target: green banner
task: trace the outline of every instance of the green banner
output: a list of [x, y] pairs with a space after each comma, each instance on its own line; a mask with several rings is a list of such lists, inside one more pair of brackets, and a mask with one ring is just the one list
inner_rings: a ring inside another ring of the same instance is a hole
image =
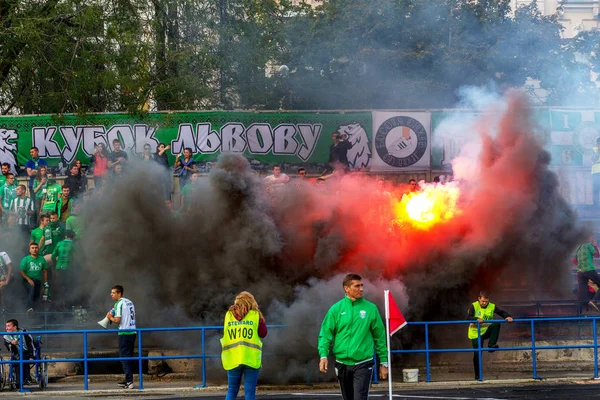
[[46, 159], [49, 165], [64, 167], [79, 158], [84, 165], [88, 164], [97, 143], [104, 143], [111, 151], [113, 139], [119, 139], [131, 157], [142, 153], [144, 144], [150, 144], [153, 152], [160, 143], [170, 144], [169, 159], [172, 165], [176, 154], [182, 153], [184, 148], [191, 148], [201, 171], [210, 169], [212, 162], [222, 153], [239, 153], [248, 158], [255, 169], [269, 169], [272, 164], [289, 164], [320, 172], [328, 163], [332, 132], [339, 131], [345, 133], [352, 147], [347, 154], [351, 168], [368, 168], [371, 162], [372, 120], [371, 112], [347, 113], [275, 113], [231, 112], [183, 112], [179, 113], [152, 113], [140, 116], [124, 114], [96, 114], [83, 117], [74, 115], [58, 116], [36, 116], [0, 117], [0, 162], [24, 166], [29, 157], [29, 149], [34, 146], [39, 149], [40, 157]]

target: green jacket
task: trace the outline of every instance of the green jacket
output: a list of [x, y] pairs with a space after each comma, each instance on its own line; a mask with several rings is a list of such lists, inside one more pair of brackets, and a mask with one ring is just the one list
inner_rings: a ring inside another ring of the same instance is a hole
[[333, 342], [333, 352], [337, 361], [346, 365], [354, 365], [372, 359], [374, 354], [374, 343], [376, 347], [376, 352], [380, 362], [388, 362], [386, 338], [386, 331], [378, 309], [376, 305], [364, 299], [358, 299], [354, 302], [346, 297], [330, 307], [323, 321], [318, 341], [318, 351], [321, 358], [328, 356]]

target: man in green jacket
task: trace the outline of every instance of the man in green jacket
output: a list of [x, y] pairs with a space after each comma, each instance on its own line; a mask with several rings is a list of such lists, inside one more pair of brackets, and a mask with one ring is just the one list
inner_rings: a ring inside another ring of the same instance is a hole
[[318, 348], [320, 359], [319, 368], [322, 373], [326, 373], [328, 369], [328, 357], [332, 343], [337, 377], [340, 384], [343, 400], [367, 400], [374, 366], [374, 355], [373, 349], [375, 344], [377, 356], [380, 362], [380, 379], [387, 379], [388, 369], [388, 359], [385, 328], [377, 306], [363, 298], [363, 284], [361, 276], [354, 274], [347, 274], [343, 281], [345, 297], [330, 308], [325, 317], [320, 330], [318, 341]]

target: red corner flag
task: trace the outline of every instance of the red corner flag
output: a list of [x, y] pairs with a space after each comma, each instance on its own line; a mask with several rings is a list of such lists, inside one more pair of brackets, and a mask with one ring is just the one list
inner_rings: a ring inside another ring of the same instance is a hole
[[390, 291], [386, 289], [385, 293], [386, 297], [385, 301], [386, 309], [386, 317], [389, 321], [389, 335], [391, 336], [406, 325], [408, 324], [405, 319], [393, 298]]

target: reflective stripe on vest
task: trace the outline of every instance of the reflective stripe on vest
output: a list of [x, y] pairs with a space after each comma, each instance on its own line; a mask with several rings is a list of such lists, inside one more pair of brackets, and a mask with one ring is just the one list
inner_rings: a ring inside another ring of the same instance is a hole
[[[489, 302], [487, 308], [481, 308], [481, 307], [478, 301], [473, 303], [474, 311], [474, 318], [480, 318], [484, 320], [492, 320], [494, 316], [495, 304]], [[468, 335], [469, 339], [478, 339], [478, 328], [476, 323], [469, 324]], [[489, 323], [481, 323], [481, 335], [483, 335], [491, 324]]]
[[234, 369], [240, 365], [244, 365], [257, 369], [261, 367], [262, 345], [262, 341], [258, 335], [259, 313], [256, 311], [250, 310], [243, 320], [238, 321], [230, 311], [227, 312], [224, 323], [224, 333], [221, 340], [222, 350], [221, 357], [224, 370]]

